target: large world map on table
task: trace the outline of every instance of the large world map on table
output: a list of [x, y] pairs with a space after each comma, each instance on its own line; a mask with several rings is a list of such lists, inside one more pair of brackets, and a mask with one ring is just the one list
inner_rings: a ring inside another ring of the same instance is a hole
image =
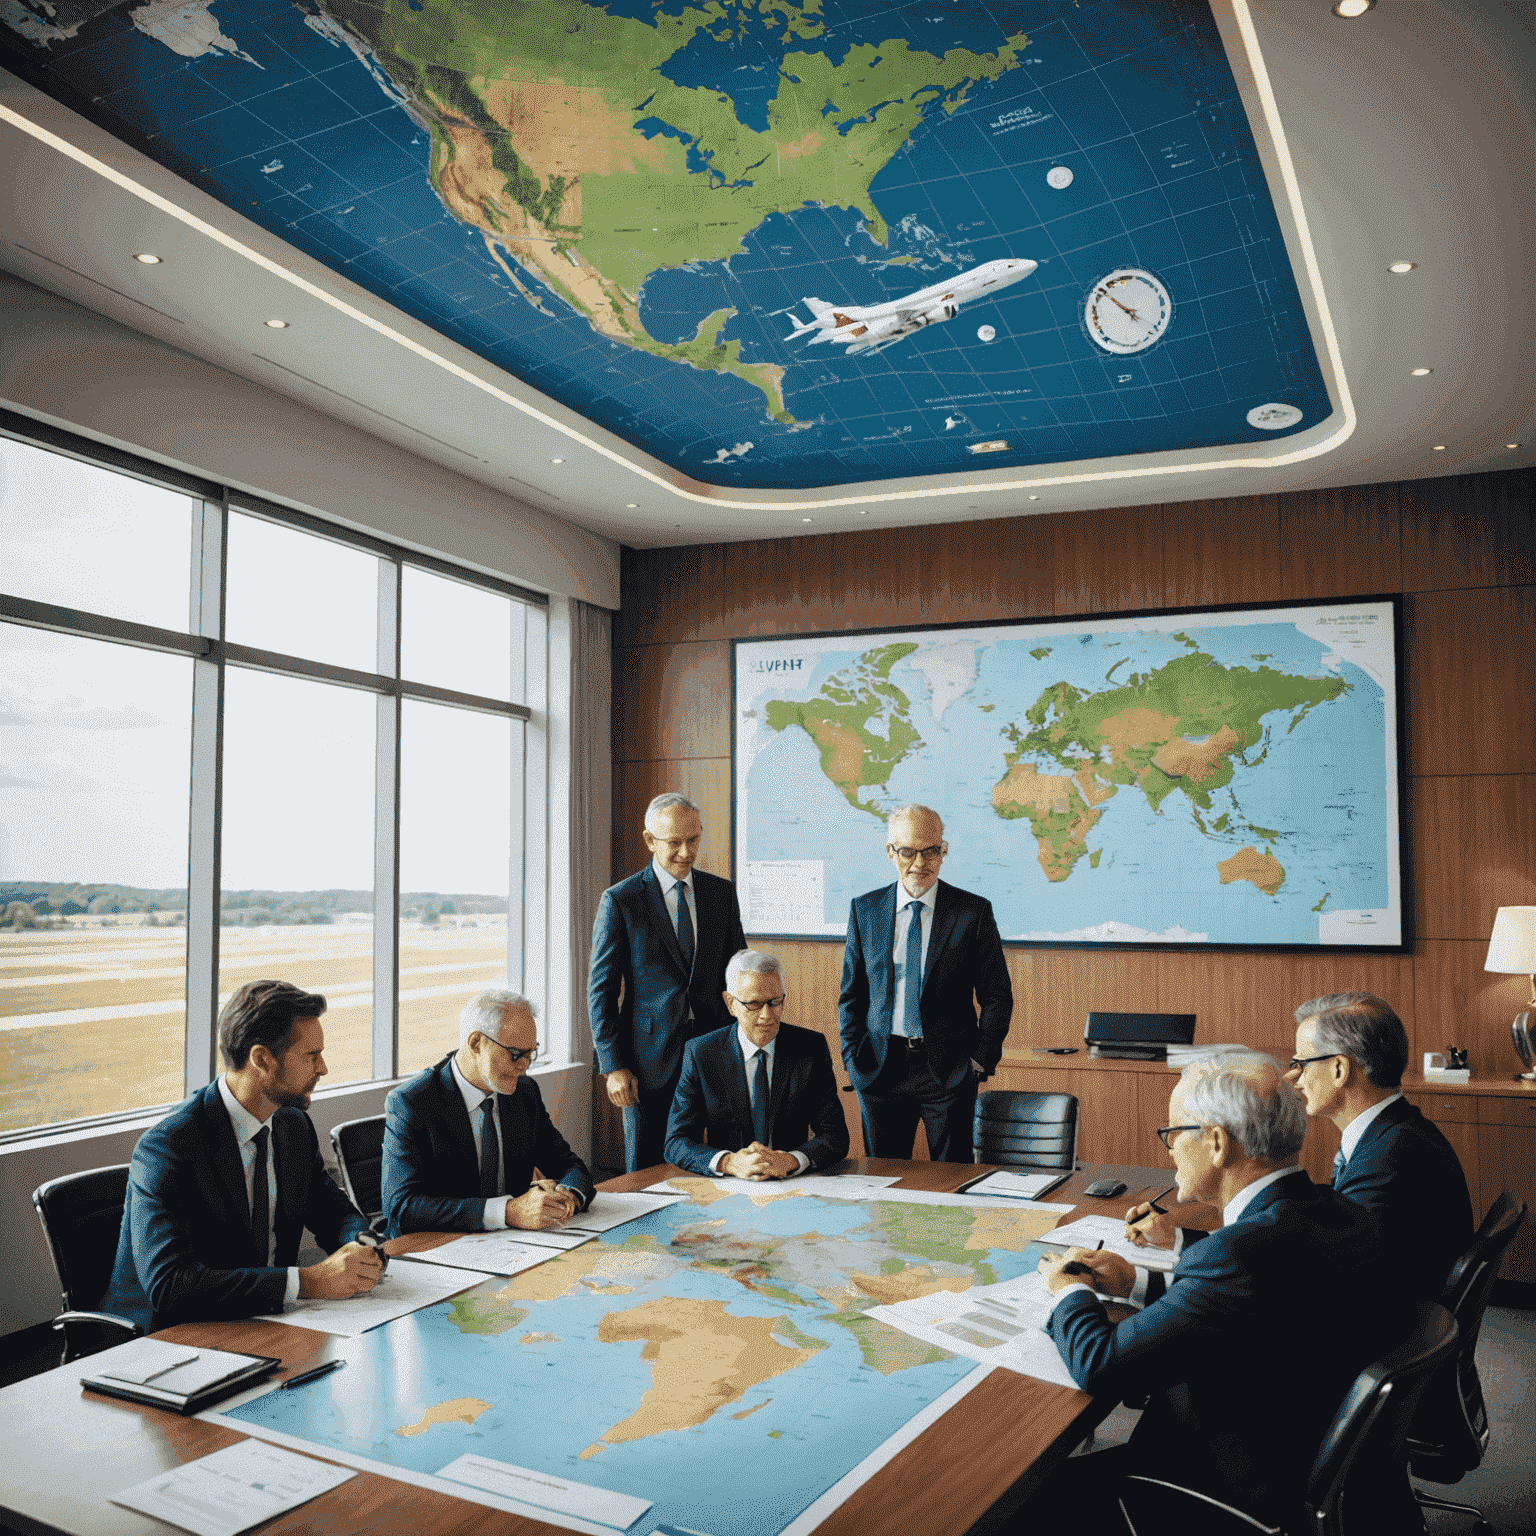
[[923, 0], [277, 0], [0, 0], [0, 52], [7, 66], [249, 219], [448, 338], [692, 478], [729, 487], [796, 488], [1269, 441], [1318, 426], [1333, 410], [1252, 128], [1207, 0]]
[[673, 1180], [688, 1198], [507, 1280], [498, 1279], [344, 1344], [347, 1368], [299, 1391], [273, 1390], [219, 1417], [245, 1432], [290, 1439], [355, 1464], [418, 1479], [436, 1477], [468, 1452], [552, 1478], [653, 1501], [636, 1531], [681, 1530], [713, 1536], [767, 1536], [816, 1524], [815, 1507], [872, 1454], [960, 1392], [977, 1365], [865, 1316], [872, 1308], [941, 1291], [959, 1292], [1031, 1271], [1028, 1243], [1056, 1220], [1056, 1209], [1027, 1213], [1006, 1202], [900, 1192], [867, 1199], [828, 1198], [790, 1183], [737, 1192], [707, 1178]]
[[1388, 601], [735, 642], [735, 867], [748, 934], [797, 937], [842, 935], [851, 898], [895, 879], [885, 853], [885, 816], [904, 803], [928, 804], [943, 816], [950, 852], [941, 877], [990, 899], [1004, 940], [1041, 943], [1393, 946], [1402, 944], [1395, 605]]

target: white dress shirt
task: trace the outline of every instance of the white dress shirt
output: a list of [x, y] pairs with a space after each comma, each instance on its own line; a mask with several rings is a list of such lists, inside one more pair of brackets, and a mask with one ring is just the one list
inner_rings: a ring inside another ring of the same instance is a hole
[[[893, 997], [891, 1031], [893, 1035], [905, 1038], [907, 1034], [903, 1021], [908, 980], [905, 974], [906, 951], [910, 921], [913, 915], [908, 911], [911, 901], [916, 900], [922, 904], [917, 915], [921, 922], [921, 963], [925, 971], [930, 943], [938, 883], [936, 879], [921, 897], [913, 898], [898, 881], [896, 887], [896, 913], [893, 933], [892, 956], [895, 985]], [[920, 990], [922, 980], [920, 975], [916, 980]]]
[[1384, 1098], [1359, 1114], [1343, 1131], [1340, 1148], [1347, 1162], [1358, 1145], [1365, 1132], [1379, 1115], [1395, 1102], [1403, 1097], [1402, 1091], [1397, 1091]]
[[[748, 1037], [738, 1022], [737, 1038], [746, 1068], [748, 1095], [750, 1101], [756, 1068], [754, 1059], [759, 1052], [766, 1057], [768, 1084], [771, 1091], [774, 1070], [777, 1038], [762, 1047], [755, 1045]], [[710, 1173], [721, 1177], [721, 1165], [725, 1157], [737, 1149], [723, 1149], [712, 1157], [709, 1165]], [[811, 1166], [809, 1157], [798, 1149], [789, 1153], [798, 1162], [794, 1174], [802, 1173]]]
[[[277, 1189], [275, 1146], [271, 1128], [271, 1120], [261, 1121], [244, 1108], [228, 1086], [225, 1076], [221, 1074], [218, 1081], [220, 1095], [233, 1125], [242, 1164], [243, 1176], [249, 1211], [253, 1192], [256, 1151], [254, 1139], [263, 1126], [268, 1127], [267, 1150], [267, 1170], [269, 1229], [264, 1264], [269, 1267], [274, 1256]], [[297, 1301], [299, 1292], [299, 1267], [292, 1266], [287, 1268], [287, 1282], [284, 1299], [284, 1308]]]
[[[470, 1083], [461, 1070], [456, 1053], [451, 1062], [453, 1077], [465, 1103], [475, 1147], [477, 1168], [480, 1161], [483, 1137], [483, 1117], [480, 1107], [487, 1096], [485, 1091]], [[497, 1161], [497, 1194], [485, 1200], [482, 1215], [482, 1231], [507, 1230], [504, 1167], [505, 1148]], [[499, 1145], [501, 1131], [498, 1117], [497, 1128]]]

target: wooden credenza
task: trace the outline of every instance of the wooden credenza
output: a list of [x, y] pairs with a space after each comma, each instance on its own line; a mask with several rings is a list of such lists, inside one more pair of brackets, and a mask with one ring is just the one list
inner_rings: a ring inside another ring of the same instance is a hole
[[[1533, 1215], [1506, 1257], [1501, 1274], [1507, 1280], [1536, 1283], [1536, 1084], [1495, 1076], [1476, 1076], [1466, 1084], [1426, 1084], [1421, 1076], [1404, 1079], [1404, 1093], [1443, 1132], [1461, 1159], [1477, 1220], [1505, 1188], [1532, 1207]], [[1087, 1162], [1154, 1165], [1167, 1157], [1155, 1139], [1156, 1128], [1167, 1123], [1167, 1105], [1178, 1074], [1164, 1064], [1095, 1059], [1086, 1055], [1054, 1056], [1006, 1050], [988, 1088], [1075, 1094], [1080, 1104], [1079, 1158]], [[1340, 1135], [1330, 1121], [1311, 1119], [1300, 1161], [1316, 1182], [1328, 1182]]]

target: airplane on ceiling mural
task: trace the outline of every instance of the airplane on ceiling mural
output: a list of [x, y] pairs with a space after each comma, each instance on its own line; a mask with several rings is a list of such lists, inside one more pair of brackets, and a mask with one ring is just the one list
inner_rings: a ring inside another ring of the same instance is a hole
[[809, 345], [830, 342], [846, 346], [846, 356], [879, 352], [928, 325], [952, 320], [963, 303], [977, 298], [995, 296], [1000, 290], [1033, 274], [1040, 264], [1030, 259], [1001, 259], [982, 264], [948, 282], [929, 285], [901, 299], [870, 306], [833, 306], [811, 296], [802, 301], [815, 317], [807, 323], [790, 314], [794, 331], [786, 340], [801, 339], [811, 332]]

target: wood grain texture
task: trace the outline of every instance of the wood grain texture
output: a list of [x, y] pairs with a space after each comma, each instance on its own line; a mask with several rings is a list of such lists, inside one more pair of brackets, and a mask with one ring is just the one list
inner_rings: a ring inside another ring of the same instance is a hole
[[1422, 940], [1414, 957], [1415, 1029], [1410, 1032], [1410, 1068], [1419, 1071], [1424, 1052], [1443, 1051], [1448, 1043], [1466, 1048], [1473, 1074], [1497, 1074], [1507, 1078], [1522, 1069], [1511, 1039], [1510, 1022], [1529, 1003], [1529, 978], [1485, 972], [1488, 939], [1454, 941]]
[[613, 881], [620, 880], [644, 867], [650, 857], [643, 840], [645, 807], [660, 792], [679, 791], [699, 805], [705, 829], [697, 867], [726, 878], [731, 878], [730, 759], [708, 758], [692, 760], [664, 760], [615, 764], [613, 778], [615, 804]]
[[837, 627], [834, 609], [834, 535], [751, 541], [724, 546], [723, 587], [723, 633], [730, 638], [826, 631]]
[[1521, 470], [1403, 482], [1398, 488], [1402, 525], [1403, 585], [1409, 592], [1536, 583], [1536, 470]]
[[1148, 1165], [1154, 1160], [1140, 1132], [1137, 1081], [1135, 1074], [1085, 1072], [1079, 1077], [1080, 1125], [1078, 1156], [1086, 1162]]
[[1411, 593], [1406, 602], [1405, 657], [1409, 728], [1408, 771], [1414, 776], [1530, 773], [1536, 765], [1536, 689], [1531, 686], [1532, 637], [1536, 634], [1536, 585], [1443, 593]]
[[1037, 949], [1007, 949], [1005, 953], [1014, 992], [1013, 1017], [1005, 1049], [1018, 1050], [1036, 1046], [1081, 1046], [1088, 1011], [1133, 1011], [1150, 1006], [1148, 999], [1156, 996], [1158, 956], [1136, 952]]
[[644, 550], [624, 548], [621, 555], [621, 605], [614, 631], [615, 645], [671, 643], [723, 638], [724, 632], [723, 610], [725, 545], [715, 544]]
[[1165, 505], [1163, 509], [1164, 596], [1158, 604], [1177, 607], [1258, 602], [1271, 598], [1284, 589], [1280, 545], [1280, 496], [1268, 495]]
[[[1485, 1124], [1478, 1127], [1478, 1138], [1481, 1194], [1484, 1210], [1505, 1188], [1536, 1212], [1536, 1131], [1514, 1126]], [[1506, 1254], [1500, 1273], [1502, 1278], [1528, 1284], [1536, 1279], [1536, 1223], [1530, 1215]]]
[[613, 757], [615, 762], [729, 757], [731, 749], [731, 690], [729, 645], [723, 640], [662, 646], [627, 647], [617, 651], [613, 691]]
[[1051, 517], [1055, 589], [1052, 610], [1058, 617], [1158, 607], [1165, 603], [1163, 508], [1152, 506], [1066, 513]]
[[1536, 773], [1520, 775], [1422, 778], [1411, 782], [1414, 930], [1417, 939], [1480, 939], [1486, 947], [1498, 906], [1536, 904]]
[[1289, 600], [1326, 600], [1342, 596], [1398, 592], [1403, 584], [1397, 487], [1367, 485], [1288, 493], [1279, 497], [1280, 582], [1272, 596]]

